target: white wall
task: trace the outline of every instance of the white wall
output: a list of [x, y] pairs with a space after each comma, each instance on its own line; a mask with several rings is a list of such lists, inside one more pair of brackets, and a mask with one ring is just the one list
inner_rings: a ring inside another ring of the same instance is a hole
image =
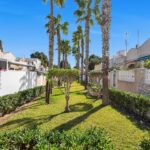
[[8, 94], [12, 94], [16, 92], [31, 88], [33, 88], [37, 86], [37, 74], [36, 72], [22, 71], [0, 71], [0, 96], [6, 95]]
[[135, 71], [134, 70], [130, 70], [126, 71], [122, 70], [120, 71], [119, 72], [119, 76], [118, 80], [122, 81], [131, 82], [135, 82]]
[[146, 69], [145, 72], [145, 84], [150, 84], [150, 69]]

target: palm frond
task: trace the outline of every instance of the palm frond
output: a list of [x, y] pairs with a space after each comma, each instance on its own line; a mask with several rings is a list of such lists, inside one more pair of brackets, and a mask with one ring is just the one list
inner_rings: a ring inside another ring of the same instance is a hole
[[90, 19], [90, 25], [94, 26], [92, 25], [94, 25], [94, 20], [92, 19]]

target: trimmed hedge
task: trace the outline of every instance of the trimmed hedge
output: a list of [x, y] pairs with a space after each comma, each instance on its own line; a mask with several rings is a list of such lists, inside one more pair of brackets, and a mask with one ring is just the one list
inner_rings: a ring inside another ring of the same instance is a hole
[[65, 131], [61, 132], [57, 131], [50, 131], [49, 133], [43, 134], [37, 129], [26, 129], [22, 131], [20, 130], [13, 132], [8, 133], [0, 134], [0, 149], [19, 150], [49, 150], [47, 149], [54, 150], [113, 150], [115, 149], [110, 140], [106, 135], [106, 134], [102, 129], [98, 128], [91, 128], [84, 131], [78, 130]]
[[150, 97], [145, 96], [137, 94], [135, 94], [127, 92], [114, 89], [110, 89], [109, 92], [111, 102], [116, 105], [127, 110], [128, 112], [133, 113], [136, 115], [137, 115], [144, 120], [150, 121]]
[[40, 87], [36, 87], [32, 89], [28, 89], [23, 91], [18, 92], [18, 93], [13, 94], [0, 97], [0, 116], [2, 116], [13, 111], [18, 107], [33, 100], [34, 98], [38, 96], [44, 92], [45, 88], [44, 86], [38, 86]]

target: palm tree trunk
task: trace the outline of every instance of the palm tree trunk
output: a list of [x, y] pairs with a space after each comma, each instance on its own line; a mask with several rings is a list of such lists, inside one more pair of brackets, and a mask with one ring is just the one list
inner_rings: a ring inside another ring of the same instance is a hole
[[53, 0], [50, 0], [50, 18], [49, 29], [50, 33], [49, 34], [49, 68], [52, 68], [53, 66], [53, 57], [54, 43], [54, 24], [53, 9]]
[[65, 70], [65, 54], [63, 52], [63, 60], [62, 64], [64, 64], [62, 66]]
[[84, 37], [82, 37], [81, 42], [82, 53], [81, 60], [81, 80], [83, 83], [83, 78], [84, 64]]
[[67, 54], [65, 54], [65, 68], [67, 68]]
[[[50, 16], [49, 31], [50, 31], [49, 34], [49, 68], [52, 68], [53, 66], [53, 56], [54, 42], [54, 25], [53, 10], [53, 0], [50, 0]], [[53, 85], [47, 85], [49, 84], [47, 80], [46, 98], [46, 103], [50, 104], [49, 103], [50, 97], [50, 93], [52, 86]]]
[[[78, 68], [80, 71], [80, 39], [78, 42]], [[80, 76], [79, 74], [78, 81], [79, 83], [80, 81]]]
[[[61, 38], [60, 34], [60, 30], [61, 29], [57, 28], [57, 37], [58, 51], [58, 68], [60, 68], [60, 60], [61, 59], [60, 56], [61, 58], [60, 54], [61, 56], [60, 50]], [[58, 86], [60, 86], [60, 80], [58, 80]]]
[[90, 23], [90, 11], [89, 14], [86, 20], [86, 30], [85, 28], [86, 36], [86, 60], [85, 73], [85, 89], [87, 89], [88, 81], [88, 73], [89, 59], [89, 37]]
[[77, 69], [80, 69], [80, 43], [78, 41], [78, 46], [77, 59]]
[[57, 38], [58, 50], [58, 68], [60, 68], [60, 44], [61, 42], [60, 31], [61, 30], [57, 29]]
[[102, 52], [103, 52], [102, 55], [102, 63], [103, 79], [103, 105], [108, 105], [110, 103], [109, 98], [109, 90], [108, 79], [109, 63], [109, 37], [110, 23], [111, 19], [110, 18], [110, 0], [105, 0], [103, 4], [102, 10], [102, 14], [103, 18], [102, 19], [104, 20], [104, 24], [102, 26], [102, 45], [103, 43]]

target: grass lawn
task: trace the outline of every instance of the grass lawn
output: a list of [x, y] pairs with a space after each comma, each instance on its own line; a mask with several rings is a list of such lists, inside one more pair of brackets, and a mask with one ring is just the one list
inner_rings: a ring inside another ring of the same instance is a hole
[[79, 128], [83, 129], [88, 128], [95, 126], [103, 128], [107, 131], [112, 140], [112, 142], [116, 145], [117, 149], [123, 150], [125, 149], [130, 150], [134, 150], [139, 149], [139, 144], [144, 136], [149, 136], [150, 132], [146, 128], [142, 128], [138, 125], [129, 117], [123, 114], [110, 106], [103, 107], [100, 100], [95, 100], [91, 98], [86, 98], [84, 87], [76, 83], [74, 83], [71, 90], [71, 96], [70, 103], [71, 113], [64, 113], [65, 103], [64, 96], [59, 89], [54, 89], [52, 97], [52, 101], [50, 105], [45, 105], [44, 98], [45, 97], [41, 97], [24, 108], [22, 111], [15, 114], [10, 117], [6, 122], [0, 123], [0, 130], [1, 132], [14, 130], [20, 128], [28, 127], [33, 125], [37, 125], [44, 132], [48, 131], [52, 129], [60, 129], [69, 130], [75, 128]]

